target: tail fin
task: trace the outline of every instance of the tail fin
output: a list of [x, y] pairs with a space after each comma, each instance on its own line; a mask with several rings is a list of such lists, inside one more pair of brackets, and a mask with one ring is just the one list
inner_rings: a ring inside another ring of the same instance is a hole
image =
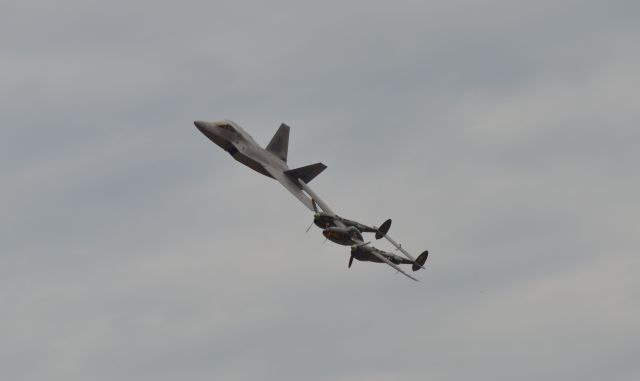
[[375, 238], [378, 239], [382, 238], [383, 237], [387, 234], [390, 228], [391, 224], [391, 219], [388, 219], [379, 227], [377, 232], [375, 234]]
[[304, 183], [308, 183], [325, 169], [328, 168], [324, 164], [320, 163], [314, 164], [285, 171], [283, 172], [287, 175], [296, 179], [301, 179]]
[[416, 259], [415, 263], [412, 265], [412, 269], [414, 272], [418, 270], [423, 267], [427, 259], [428, 255], [428, 251], [425, 251], [419, 255]]
[[274, 135], [269, 143], [266, 148], [266, 150], [274, 154], [279, 158], [285, 162], [287, 162], [288, 147], [289, 135], [290, 128], [287, 124], [282, 123], [277, 131]]

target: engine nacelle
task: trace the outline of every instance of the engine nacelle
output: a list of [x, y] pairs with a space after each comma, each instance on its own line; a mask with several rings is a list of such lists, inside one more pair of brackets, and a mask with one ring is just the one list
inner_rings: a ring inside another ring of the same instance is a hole
[[335, 243], [342, 245], [348, 246], [352, 244], [357, 241], [362, 242], [363, 240], [362, 236], [358, 229], [354, 227], [329, 227], [323, 230], [323, 235], [328, 239]]

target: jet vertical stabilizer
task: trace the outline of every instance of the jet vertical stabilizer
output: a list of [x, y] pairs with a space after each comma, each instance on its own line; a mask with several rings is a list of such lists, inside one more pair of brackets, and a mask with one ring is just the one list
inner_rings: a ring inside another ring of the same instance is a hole
[[290, 128], [287, 124], [282, 123], [277, 131], [267, 146], [266, 150], [272, 153], [286, 163], [287, 161], [288, 148], [289, 134]]

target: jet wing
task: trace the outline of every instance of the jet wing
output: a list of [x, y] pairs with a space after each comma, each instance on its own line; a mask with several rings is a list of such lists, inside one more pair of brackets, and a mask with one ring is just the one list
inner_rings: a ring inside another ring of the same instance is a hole
[[[308, 186], [305, 182], [298, 178], [298, 183], [304, 191], [313, 198], [312, 206], [314, 207], [314, 211], [316, 211], [315, 204], [317, 204], [322, 210], [324, 212], [333, 216], [335, 216], [335, 214], [327, 204]], [[345, 227], [342, 223], [336, 219], [336, 223], [338, 226]]]
[[291, 178], [281, 171], [275, 170], [265, 167], [266, 170], [291, 193], [303, 203], [309, 210], [313, 212], [315, 211], [313, 202], [311, 198], [306, 194], [302, 191], [301, 187], [294, 182]]

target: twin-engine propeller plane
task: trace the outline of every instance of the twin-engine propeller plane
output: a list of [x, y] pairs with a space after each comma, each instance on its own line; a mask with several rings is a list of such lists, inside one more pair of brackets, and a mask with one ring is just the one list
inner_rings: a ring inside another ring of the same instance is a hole
[[[416, 258], [413, 257], [388, 235], [391, 224], [390, 218], [382, 224], [380, 228], [367, 226], [358, 222], [346, 219], [338, 216], [304, 183], [300, 183], [302, 187], [312, 198], [314, 208], [316, 212], [313, 223], [320, 227], [327, 226], [323, 231], [323, 235], [328, 239], [338, 244], [351, 246], [351, 253], [347, 268], [351, 267], [354, 259], [361, 261], [367, 261], [387, 264], [414, 281], [419, 281], [407, 273], [398, 266], [400, 264], [411, 264], [413, 272], [423, 268], [428, 256], [428, 251], [425, 251]], [[408, 258], [406, 258], [381, 250], [369, 245], [371, 242], [365, 242], [359, 229], [361, 227], [363, 231], [375, 233], [376, 239], [385, 238], [390, 242]], [[316, 203], [324, 212], [318, 213]]]
[[[386, 235], [390, 228], [391, 224], [391, 219], [386, 220], [379, 228], [369, 226], [335, 215], [323, 212], [322, 213], [315, 211], [313, 224], [323, 229], [323, 235], [328, 239], [335, 243], [342, 245], [349, 246], [353, 244], [351, 237], [354, 235], [362, 241], [362, 237], [361, 233], [375, 233], [375, 238], [379, 239]], [[345, 226], [338, 226], [340, 224]]]
[[[195, 125], [206, 137], [229, 153], [234, 159], [261, 174], [275, 179], [279, 182], [311, 211], [315, 212], [313, 223], [323, 229], [323, 235], [332, 242], [351, 247], [351, 254], [348, 267], [350, 268], [354, 258], [363, 261], [369, 261], [387, 264], [412, 280], [419, 281], [400, 268], [398, 264], [411, 264], [414, 272], [423, 267], [428, 255], [427, 250], [415, 259], [388, 235], [392, 220], [387, 220], [379, 227], [369, 226], [337, 216], [307, 184], [326, 168], [324, 164], [318, 163], [294, 169], [288, 167], [287, 161], [289, 134], [290, 128], [283, 122], [265, 149], [260, 147], [251, 136], [235, 123], [229, 120], [215, 122], [195, 121]], [[406, 258], [377, 249], [363, 240], [362, 233], [375, 233], [376, 239], [385, 238], [394, 246], [404, 254]]]

